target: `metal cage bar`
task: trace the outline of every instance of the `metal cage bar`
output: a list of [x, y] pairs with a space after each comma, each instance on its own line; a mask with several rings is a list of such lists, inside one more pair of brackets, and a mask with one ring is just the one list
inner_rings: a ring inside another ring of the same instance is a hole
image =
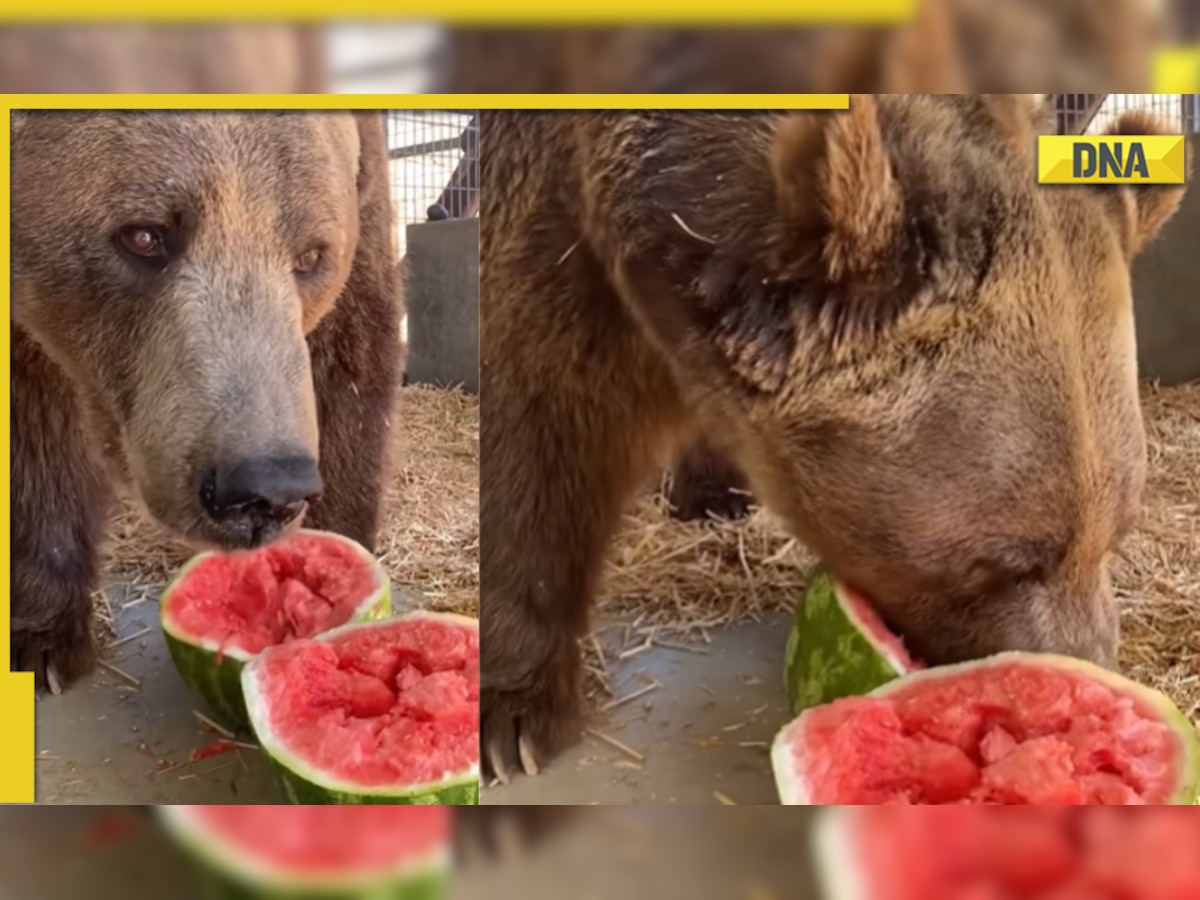
[[478, 212], [479, 157], [478, 114], [473, 110], [388, 110], [386, 114], [390, 173], [399, 242], [402, 254], [405, 247], [405, 227], [409, 224], [434, 220], [474, 217]]
[[1200, 133], [1200, 119], [1197, 100], [1200, 95], [1190, 94], [1060, 94], [1051, 96], [1057, 134], [1096, 134], [1102, 132], [1124, 113], [1133, 110], [1147, 111], [1184, 133]]

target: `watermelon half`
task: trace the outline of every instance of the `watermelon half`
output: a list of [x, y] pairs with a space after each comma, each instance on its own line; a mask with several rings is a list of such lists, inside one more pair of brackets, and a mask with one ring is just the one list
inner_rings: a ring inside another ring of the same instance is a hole
[[1200, 816], [1189, 810], [1154, 807], [1135, 810], [1051, 806], [982, 810], [966, 807], [931, 809], [903, 809], [876, 806], [823, 809], [815, 822], [814, 858], [826, 900], [982, 900], [986, 898], [1024, 898], [1030, 900], [1187, 900], [1200, 897]]
[[213, 896], [221, 898], [321, 898], [349, 900], [438, 900], [445, 897], [450, 865], [451, 829], [450, 810], [427, 808], [252, 806], [158, 806], [164, 829], [198, 862]]
[[347, 625], [310, 640], [299, 640], [267, 649], [243, 668], [242, 683], [252, 729], [276, 768], [286, 797], [296, 804], [404, 804], [477, 805], [479, 788], [479, 636], [477, 619], [422, 611], [379, 622]]
[[299, 530], [273, 544], [251, 552], [227, 554], [212, 552], [197, 555], [182, 568], [160, 598], [160, 617], [169, 651], [184, 681], [231, 725], [248, 727], [240, 680], [242, 666], [265, 648], [299, 638], [308, 638], [349, 622], [376, 619], [391, 615], [390, 583], [386, 572], [373, 555], [354, 541], [333, 533]]
[[779, 733], [772, 748], [772, 763], [781, 800], [785, 805], [965, 804], [976, 805], [1192, 805], [1200, 799], [1200, 738], [1195, 727], [1166, 696], [1090, 663], [1051, 654], [1003, 653], [981, 660], [929, 669], [904, 676], [862, 697], [847, 698], [806, 711]]
[[863, 597], [835, 579], [829, 571], [820, 566], [812, 575], [795, 613], [786, 649], [785, 686], [794, 714], [845, 697], [865, 694], [886, 683], [924, 667], [908, 654], [901, 639], [891, 632]]

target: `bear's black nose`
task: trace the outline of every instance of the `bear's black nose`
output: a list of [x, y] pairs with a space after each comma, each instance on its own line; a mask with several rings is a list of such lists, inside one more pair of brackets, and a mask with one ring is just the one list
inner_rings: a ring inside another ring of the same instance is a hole
[[217, 522], [249, 513], [269, 518], [291, 519], [301, 511], [305, 503], [315, 501], [321, 494], [322, 482], [316, 460], [306, 455], [245, 458], [217, 468], [202, 482], [200, 493], [202, 505], [208, 514]]

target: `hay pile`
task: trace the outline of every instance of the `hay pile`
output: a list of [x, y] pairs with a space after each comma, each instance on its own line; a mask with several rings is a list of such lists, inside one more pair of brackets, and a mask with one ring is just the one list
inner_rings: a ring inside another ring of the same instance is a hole
[[[396, 586], [423, 608], [478, 616], [478, 484], [479, 406], [477, 397], [454, 391], [409, 385], [402, 390], [398, 414], [393, 420], [398, 458], [385, 501], [377, 551]], [[104, 582], [129, 584], [133, 603], [141, 596], [155, 600], [173, 571], [192, 554], [188, 548], [167, 536], [127, 503], [115, 512], [106, 546]], [[112, 613], [104, 597], [98, 605], [100, 627], [109, 632]]]
[[[706, 639], [708, 629], [753, 618], [766, 611], [791, 610], [800, 595], [813, 556], [790, 540], [767, 512], [757, 511], [747, 520], [731, 523], [680, 523], [669, 519], [658, 492], [644, 497], [631, 513], [608, 566], [602, 591], [602, 612], [634, 617], [634, 623], [620, 635], [616, 652], [625, 656], [671, 640]], [[1123, 667], [1129, 675], [1170, 695], [1184, 711], [1200, 722], [1200, 384], [1171, 388], [1145, 385], [1142, 392], [1149, 447], [1149, 473], [1143, 524], [1127, 541], [1113, 566], [1113, 580], [1123, 611]], [[598, 642], [591, 642], [591, 694], [606, 694], [605, 663]]]
[[1146, 386], [1142, 393], [1149, 449], [1149, 474], [1142, 525], [1126, 542], [1113, 567], [1114, 586], [1122, 603], [1123, 650], [1122, 665], [1127, 674], [1170, 695], [1195, 721], [1200, 722], [1200, 382], [1181, 387], [1165, 388]]

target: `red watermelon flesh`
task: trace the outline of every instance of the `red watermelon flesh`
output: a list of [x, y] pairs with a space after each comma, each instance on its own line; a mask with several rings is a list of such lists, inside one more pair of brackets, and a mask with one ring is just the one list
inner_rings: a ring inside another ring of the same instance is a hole
[[901, 684], [867, 697], [848, 698], [807, 711], [793, 726], [801, 730], [789, 738], [796, 766], [804, 769], [812, 804], [884, 804], [1125, 805], [1165, 803], [1176, 789], [1178, 772], [1185, 764], [1179, 738], [1158, 712], [1123, 692], [1070, 669], [1013, 661]]
[[870, 638], [886, 650], [900, 672], [910, 672], [925, 668], [924, 663], [912, 657], [905, 646], [903, 640], [888, 628], [866, 597], [848, 586], [842, 585], [839, 589], [848, 607], [857, 620], [859, 626], [867, 633]]
[[172, 593], [171, 618], [180, 631], [197, 639], [214, 640], [225, 650], [236, 648], [251, 654], [298, 637], [311, 637], [349, 621], [359, 603], [377, 589], [378, 574], [353, 545], [300, 531], [268, 547], [248, 553], [210, 556], [199, 561]]
[[431, 782], [478, 764], [479, 641], [477, 629], [447, 628], [445, 624], [416, 617], [351, 630], [322, 640], [302, 640], [280, 647], [259, 659], [259, 679], [269, 717], [267, 727], [290, 751], [318, 769], [353, 785], [370, 787]]
[[862, 807], [831, 812], [832, 835], [838, 851], [821, 862], [842, 871], [829, 873], [831, 884], [854, 882], [854, 889], [833, 890], [833, 900], [1149, 900], [1195, 900], [1200, 897], [1200, 816], [1181, 808], [1162, 807], [1133, 810], [1050, 807], [979, 810], [965, 807], [927, 810]]
[[400, 859], [417, 859], [426, 857], [449, 845], [451, 823], [449, 811], [445, 807], [341, 806], [193, 806], [188, 816], [204, 831], [217, 836], [244, 855], [250, 855], [269, 867], [296, 876], [389, 869]]

